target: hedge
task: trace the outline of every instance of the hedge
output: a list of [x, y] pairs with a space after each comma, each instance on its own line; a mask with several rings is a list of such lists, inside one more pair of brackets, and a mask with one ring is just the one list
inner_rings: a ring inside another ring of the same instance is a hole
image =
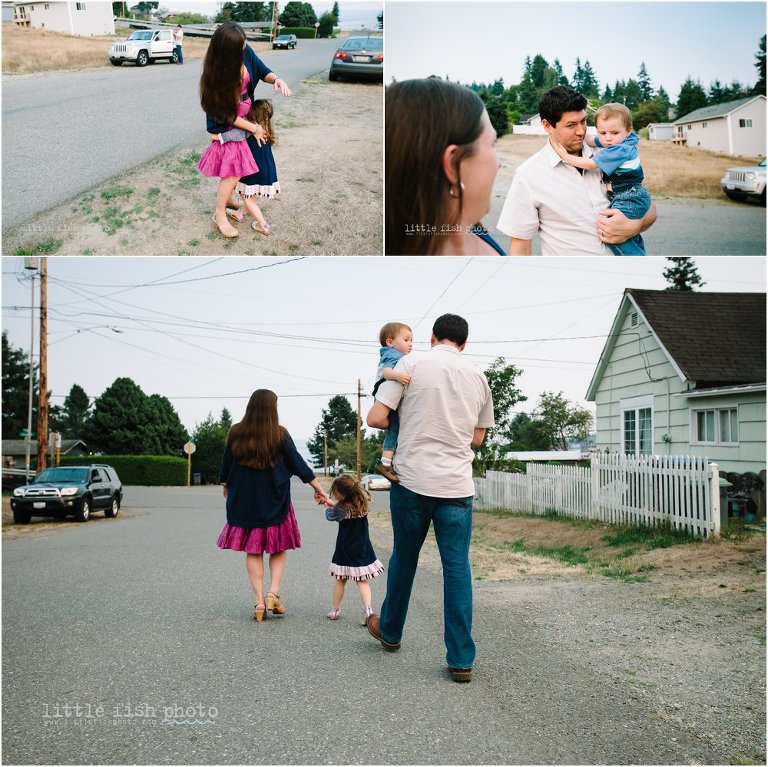
[[316, 31], [315, 27], [281, 27], [279, 30], [279, 34], [293, 34], [300, 39], [314, 39], [316, 35]]
[[123, 485], [144, 486], [187, 486], [187, 460], [179, 457], [163, 456], [126, 456], [100, 455], [98, 456], [62, 457], [59, 465], [77, 465], [106, 464], [114, 467]]

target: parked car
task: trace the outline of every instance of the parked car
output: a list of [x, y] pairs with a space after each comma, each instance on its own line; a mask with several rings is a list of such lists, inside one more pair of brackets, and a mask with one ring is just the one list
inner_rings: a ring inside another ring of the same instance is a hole
[[30, 484], [19, 487], [13, 491], [10, 501], [15, 524], [28, 524], [32, 516], [51, 516], [63, 518], [71, 514], [77, 521], [86, 522], [94, 510], [104, 510], [105, 517], [117, 517], [123, 496], [122, 485], [114, 468], [104, 464], [78, 466], [54, 467], [43, 470]]
[[759, 165], [728, 168], [720, 182], [721, 187], [728, 197], [735, 200], [744, 200], [748, 198], [759, 199], [764, 205], [766, 201], [766, 160], [764, 159]]
[[272, 45], [273, 50], [278, 48], [287, 49], [296, 48], [297, 42], [297, 37], [293, 34], [283, 34], [273, 40]]
[[377, 474], [371, 474], [362, 477], [360, 483], [364, 488], [370, 491], [375, 490], [386, 490], [390, 489], [391, 484], [389, 480], [382, 476]]
[[132, 62], [141, 67], [159, 60], [167, 60], [174, 63], [178, 61], [176, 49], [171, 30], [139, 30], [133, 32], [127, 40], [110, 45], [108, 54], [110, 61], [114, 66], [119, 66], [126, 61]]
[[328, 80], [335, 81], [342, 77], [362, 78], [383, 80], [383, 37], [366, 37], [359, 36], [347, 38], [336, 52], [332, 60]]

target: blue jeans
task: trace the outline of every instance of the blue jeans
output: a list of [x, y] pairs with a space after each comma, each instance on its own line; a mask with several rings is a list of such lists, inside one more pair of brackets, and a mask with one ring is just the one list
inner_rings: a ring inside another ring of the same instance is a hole
[[[610, 208], [619, 209], [628, 219], [642, 219], [649, 209], [651, 204], [651, 199], [647, 190], [640, 185], [617, 193], [611, 196]], [[639, 234], [623, 243], [617, 244], [609, 244], [608, 247], [614, 255], [625, 256], [645, 256], [646, 254], [643, 238]]]
[[385, 435], [382, 447], [383, 451], [396, 451], [398, 442], [399, 430], [399, 419], [397, 410], [390, 410], [389, 415], [389, 425]]
[[178, 60], [178, 64], [183, 64], [183, 59], [182, 46], [180, 45], [176, 45], [175, 47], [177, 55]]
[[472, 583], [469, 556], [472, 522], [473, 497], [459, 498], [436, 498], [418, 494], [398, 484], [393, 484], [390, 491], [390, 506], [394, 540], [393, 550], [388, 567], [386, 596], [382, 605], [379, 626], [383, 637], [394, 644], [401, 640], [420, 551], [432, 522], [443, 569], [444, 639], [447, 651], [446, 659], [449, 666], [462, 669], [471, 668], [476, 654], [475, 644], [471, 636], [472, 622]]

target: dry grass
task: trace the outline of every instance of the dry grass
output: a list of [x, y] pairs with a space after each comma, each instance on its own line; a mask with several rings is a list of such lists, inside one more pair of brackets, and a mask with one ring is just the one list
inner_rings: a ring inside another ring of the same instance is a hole
[[[712, 199], [722, 200], [724, 196], [719, 183], [725, 169], [738, 165], [751, 165], [761, 161], [763, 157], [735, 157], [724, 154], [676, 146], [669, 142], [652, 142], [641, 138], [639, 150], [645, 176], [645, 186], [653, 197], [659, 198], [666, 197]], [[505, 167], [514, 170], [526, 159], [541, 149], [547, 138], [543, 136], [516, 136], [512, 134], [502, 137], [496, 146]], [[507, 181], [504, 194], [509, 187]]]
[[[115, 35], [80, 37], [57, 32], [21, 27], [7, 21], [2, 26], [2, 74], [22, 74], [53, 70], [76, 69], [111, 66], [107, 54], [109, 45], [128, 38], [132, 30], [122, 29]], [[184, 37], [183, 53], [185, 60], [202, 59], [208, 46], [208, 39]], [[270, 47], [268, 43], [251, 43], [257, 52]]]

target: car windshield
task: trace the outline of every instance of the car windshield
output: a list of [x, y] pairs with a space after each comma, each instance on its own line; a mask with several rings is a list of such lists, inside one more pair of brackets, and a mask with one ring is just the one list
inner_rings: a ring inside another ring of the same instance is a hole
[[43, 471], [34, 479], [34, 483], [67, 482], [82, 483], [88, 480], [89, 470], [85, 468], [51, 468]]
[[128, 40], [152, 40], [152, 31], [136, 31], [131, 34]]
[[763, 161], [759, 163], [759, 166], [764, 167], [766, 166], [766, 159], [763, 160]]
[[291, 35], [281, 35], [276, 39], [281, 40], [289, 40], [291, 39]]
[[341, 49], [347, 51], [359, 51], [363, 50], [372, 51], [378, 51], [383, 50], [383, 38], [349, 38], [343, 45]]

